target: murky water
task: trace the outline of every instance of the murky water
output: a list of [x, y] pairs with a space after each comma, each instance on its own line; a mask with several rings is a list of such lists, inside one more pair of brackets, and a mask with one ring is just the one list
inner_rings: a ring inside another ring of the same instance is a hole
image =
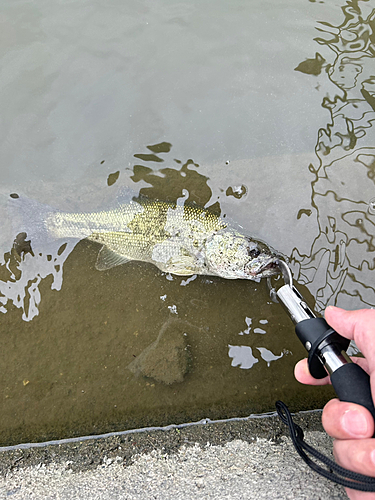
[[374, 96], [375, 14], [369, 2], [343, 2], [334, 6], [317, 2], [230, 2], [125, 2], [43, 2], [5, 2], [2, 9], [1, 80], [1, 251], [0, 287], [1, 333], [1, 444], [10, 444], [206, 418], [219, 418], [271, 410], [279, 397], [296, 409], [321, 407], [332, 394], [330, 388], [304, 388], [293, 379], [293, 366], [305, 353], [296, 338], [292, 324], [280, 306], [270, 302], [265, 282], [232, 281], [211, 277], [178, 277], [163, 273], [150, 264], [132, 262], [101, 273], [94, 268], [99, 246], [86, 240], [67, 244], [48, 241], [33, 256], [26, 245], [11, 248], [19, 229], [7, 210], [8, 195], [16, 193], [67, 211], [93, 210], [109, 206], [124, 185], [151, 197], [169, 200], [183, 198], [218, 211], [242, 226], [246, 233], [265, 241], [289, 258], [296, 279], [304, 296], [321, 311], [328, 303], [350, 308], [373, 306], [375, 197]]

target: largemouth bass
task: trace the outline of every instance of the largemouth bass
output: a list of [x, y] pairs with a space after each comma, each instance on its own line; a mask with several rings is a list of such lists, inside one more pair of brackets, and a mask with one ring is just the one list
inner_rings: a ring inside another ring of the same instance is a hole
[[271, 276], [280, 272], [277, 265], [278, 255], [265, 244], [241, 233], [222, 218], [205, 209], [192, 205], [183, 205], [143, 198], [132, 197], [126, 202], [106, 211], [74, 213], [63, 212], [22, 197], [18, 197], [10, 201], [14, 213], [23, 215], [16, 218], [22, 227], [17, 227], [18, 232], [25, 231], [31, 242], [31, 247], [41, 241], [76, 239], [86, 239], [102, 244], [96, 263], [97, 270], [106, 270], [132, 260], [151, 263], [163, 271], [177, 275], [186, 276], [197, 274], [218, 276], [229, 279], [243, 279], [258, 280], [263, 277]]

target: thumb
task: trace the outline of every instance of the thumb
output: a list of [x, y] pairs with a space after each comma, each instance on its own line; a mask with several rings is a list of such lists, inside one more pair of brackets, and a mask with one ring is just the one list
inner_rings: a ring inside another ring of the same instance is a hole
[[375, 310], [371, 309], [365, 309], [353, 311], [349, 311], [333, 306], [328, 306], [325, 311], [325, 318], [328, 324], [341, 335], [351, 340], [354, 340], [356, 344], [368, 361], [370, 373], [375, 371]]

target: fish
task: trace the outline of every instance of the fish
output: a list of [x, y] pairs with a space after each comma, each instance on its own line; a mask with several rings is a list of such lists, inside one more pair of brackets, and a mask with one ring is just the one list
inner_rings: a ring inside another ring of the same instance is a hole
[[105, 271], [130, 261], [139, 261], [151, 263], [163, 272], [181, 276], [203, 275], [216, 276], [227, 279], [245, 279], [258, 281], [262, 278], [281, 273], [278, 264], [280, 254], [264, 243], [243, 233], [222, 217], [205, 208], [192, 204], [175, 203], [128, 194], [126, 202], [117, 204], [110, 209], [90, 212], [73, 213], [61, 211], [25, 197], [16, 195], [11, 198], [12, 210], [19, 231], [25, 231], [33, 246], [43, 242], [73, 239], [79, 240], [86, 239], [101, 245], [95, 266], [98, 271]]

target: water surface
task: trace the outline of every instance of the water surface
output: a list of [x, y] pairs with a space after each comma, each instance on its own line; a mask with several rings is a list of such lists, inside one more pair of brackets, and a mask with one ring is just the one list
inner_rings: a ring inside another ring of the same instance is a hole
[[246, 233], [267, 242], [288, 257], [302, 293], [319, 312], [330, 303], [349, 308], [374, 307], [374, 118], [374, 13], [369, 2], [355, 1], [333, 5], [312, 1], [205, 3], [93, 1], [5, 2], [2, 9], [1, 88], [1, 251], [0, 288], [2, 417], [0, 435], [2, 445], [184, 421], [245, 415], [273, 409], [275, 399], [281, 398], [295, 410], [321, 407], [332, 394], [330, 388], [304, 388], [293, 379], [293, 364], [305, 354], [283, 309], [269, 300], [266, 284], [198, 276], [194, 279], [170, 276], [145, 263], [134, 262], [99, 273], [94, 267], [99, 246], [86, 241], [63, 248], [49, 243], [39, 252], [17, 254], [11, 245], [18, 231], [7, 210], [7, 198], [14, 193], [69, 211], [93, 210], [108, 206], [124, 186], [152, 197], [174, 200], [184, 198], [217, 211], [241, 225]]

